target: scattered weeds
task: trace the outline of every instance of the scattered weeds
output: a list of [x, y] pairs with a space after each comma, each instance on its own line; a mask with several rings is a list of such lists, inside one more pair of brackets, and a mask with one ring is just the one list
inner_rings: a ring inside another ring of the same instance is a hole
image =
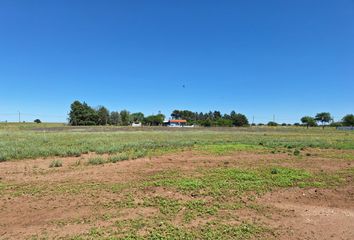
[[105, 163], [105, 162], [104, 158], [100, 157], [91, 157], [93, 158], [89, 158], [87, 162], [89, 165], [100, 165]]
[[50, 163], [49, 167], [51, 168], [62, 167], [62, 161], [60, 160], [54, 160]]

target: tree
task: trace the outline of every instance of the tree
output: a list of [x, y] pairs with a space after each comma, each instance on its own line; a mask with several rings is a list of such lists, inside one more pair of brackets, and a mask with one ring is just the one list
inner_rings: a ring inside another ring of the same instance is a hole
[[325, 123], [329, 123], [332, 119], [331, 115], [329, 114], [331, 113], [326, 112], [323, 112], [316, 114], [315, 119], [316, 121], [321, 122], [322, 126], [323, 130], [325, 126]]
[[83, 125], [96, 125], [98, 121], [98, 115], [96, 111], [91, 107], [84, 102], [82, 103], [78, 101], [74, 101], [71, 105], [71, 110], [69, 114], [69, 124], [74, 126]]
[[98, 119], [98, 125], [107, 125], [109, 121], [109, 115], [110, 117], [108, 109], [103, 106], [100, 106], [97, 111]]
[[354, 115], [352, 114], [347, 114], [347, 115], [343, 117], [342, 121], [344, 126], [354, 126]]
[[245, 115], [238, 113], [238, 114], [233, 111], [230, 113], [230, 117], [232, 121], [234, 126], [248, 126], [249, 124], [247, 117]]
[[213, 119], [216, 120], [222, 117], [221, 114], [221, 112], [219, 111], [214, 111], [213, 114]]
[[146, 125], [153, 126], [157, 126], [162, 125], [165, 118], [165, 115], [161, 114], [156, 114], [158, 115], [154, 115], [146, 116], [148, 117], [144, 118], [143, 123]]
[[271, 121], [266, 124], [269, 126], [278, 126], [278, 123], [274, 122], [275, 121]]
[[178, 110], [174, 110], [171, 114], [172, 119], [180, 119], [181, 117], [180, 111]]
[[120, 125], [122, 124], [121, 120], [120, 113], [116, 111], [112, 111], [110, 115], [110, 124], [115, 125]]
[[123, 126], [127, 126], [130, 125], [130, 115], [129, 111], [125, 110], [122, 110], [120, 113], [121, 121]]
[[136, 112], [138, 113], [132, 113], [130, 116], [131, 121], [135, 123], [143, 122], [144, 116], [144, 114], [140, 112]]
[[316, 122], [314, 118], [309, 116], [305, 116], [301, 118], [301, 122], [309, 128], [311, 126], [316, 126]]
[[40, 119], [35, 119], [34, 122], [38, 124], [42, 122], [41, 121]]

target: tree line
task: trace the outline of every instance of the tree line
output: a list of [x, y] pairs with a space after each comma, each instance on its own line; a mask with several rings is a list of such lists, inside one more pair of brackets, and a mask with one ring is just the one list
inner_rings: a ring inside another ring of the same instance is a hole
[[[91, 107], [86, 102], [74, 101], [71, 105], [71, 107], [68, 120], [70, 125], [76, 126], [83, 125], [110, 125], [127, 126], [133, 123], [141, 123], [148, 126], [157, 126], [162, 125], [166, 116], [160, 113], [159, 114], [146, 116], [141, 112], [131, 113], [127, 110], [117, 111], [109, 111], [106, 107], [102, 106], [95, 108]], [[211, 111], [206, 113], [200, 112], [194, 112], [187, 110], [174, 110], [170, 115], [172, 119], [182, 119], [187, 120], [187, 123], [191, 125], [193, 124], [203, 126], [249, 126], [248, 118], [244, 115], [233, 111], [229, 114], [223, 114], [219, 111]]]
[[319, 124], [324, 128], [326, 124], [328, 124], [335, 127], [340, 126], [354, 126], [354, 115], [352, 114], [348, 114], [343, 117], [341, 121], [337, 122], [334, 122], [332, 117], [330, 113], [328, 112], [320, 112], [322, 113], [318, 113], [313, 117], [309, 116], [305, 116], [300, 119], [303, 125], [307, 127], [307, 128], [312, 127], [318, 126]]
[[[128, 110], [114, 111], [109, 111], [106, 107], [102, 106], [95, 108], [91, 107], [86, 102], [74, 101], [71, 105], [71, 107], [68, 120], [70, 125], [76, 126], [81, 125], [108, 125], [127, 126], [133, 123], [141, 123], [147, 126], [162, 126], [165, 119], [165, 115], [160, 113], [153, 115], [146, 116], [141, 112], [130, 113]], [[195, 112], [187, 110], [174, 110], [169, 117], [172, 119], [185, 119], [189, 125], [196, 125], [208, 127], [213, 126], [218, 126], [222, 127], [226, 126], [230, 127], [235, 126], [250, 126], [249, 122], [246, 116], [243, 114], [232, 111], [228, 114], [223, 114], [219, 111], [210, 111], [205, 113], [201, 112]], [[349, 114], [345, 115], [340, 122], [334, 122], [330, 113], [326, 112], [317, 113], [314, 117], [309, 116], [305, 116], [300, 119], [302, 124], [298, 123], [293, 124], [296, 126], [301, 126], [312, 127], [320, 125], [324, 128], [325, 125], [336, 126], [354, 126], [354, 114]], [[279, 124], [270, 120], [266, 125], [271, 126], [276, 126], [280, 125], [285, 126], [289, 126], [293, 125], [284, 123]], [[260, 123], [259, 122], [259, 127], [266, 124]], [[253, 123], [250, 125], [257, 125]]]

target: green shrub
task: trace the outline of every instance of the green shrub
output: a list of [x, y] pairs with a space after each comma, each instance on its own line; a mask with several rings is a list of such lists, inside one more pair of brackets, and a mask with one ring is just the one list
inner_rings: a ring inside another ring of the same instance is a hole
[[94, 157], [92, 158], [91, 158], [88, 160], [88, 164], [91, 165], [97, 165], [104, 164], [105, 162], [105, 160], [101, 157]]
[[4, 155], [0, 155], [0, 162], [5, 162], [7, 159]]
[[50, 164], [49, 166], [50, 168], [57, 167], [62, 167], [62, 161], [60, 160], [53, 160]]
[[300, 151], [297, 149], [295, 149], [293, 153], [296, 157], [297, 156], [300, 155]]
[[109, 157], [109, 162], [115, 163], [121, 161], [128, 160], [129, 158], [128, 154], [124, 153], [119, 154], [115, 155]]

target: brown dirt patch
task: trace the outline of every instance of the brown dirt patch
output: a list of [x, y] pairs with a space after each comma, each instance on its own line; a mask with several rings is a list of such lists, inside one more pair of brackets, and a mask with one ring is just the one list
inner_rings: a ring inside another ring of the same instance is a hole
[[304, 189], [294, 188], [281, 190], [267, 194], [258, 201], [273, 206], [278, 209], [283, 211], [283, 217], [278, 221], [279, 235], [279, 239], [354, 239], [354, 185], [343, 188], [335, 189]]
[[[195, 173], [198, 168], [229, 167], [243, 167], [250, 168], [276, 165], [281, 166], [301, 168], [311, 171], [334, 171], [345, 168], [352, 167], [353, 162], [349, 159], [342, 159], [335, 161], [325, 154], [298, 157], [282, 153], [273, 154], [269, 153], [236, 152], [223, 156], [211, 156], [192, 151], [185, 151], [180, 153], [156, 157], [139, 159], [94, 166], [90, 166], [83, 164], [76, 166], [76, 162], [81, 159], [82, 164], [95, 154], [84, 155], [80, 157], [60, 158], [55, 158], [63, 161], [63, 167], [57, 168], [48, 168], [52, 158], [45, 159], [23, 160], [0, 163], [0, 179], [1, 183], [13, 185], [26, 184], [33, 186], [59, 186], [63, 184], [109, 183], [111, 184], [132, 183], [143, 180], [153, 175], [166, 171], [179, 171], [183, 173]], [[50, 238], [84, 233], [94, 226], [108, 225], [119, 219], [135, 219], [143, 216], [148, 218], [156, 215], [158, 209], [148, 208], [124, 209], [118, 212], [112, 210], [109, 206], [118, 201], [122, 196], [123, 192], [95, 191], [88, 190], [73, 194], [64, 192], [60, 194], [51, 192], [50, 187], [41, 194], [0, 194], [0, 238], [11, 239], [23, 239], [37, 234], [44, 235]], [[337, 189], [286, 189], [267, 194], [259, 200], [259, 203], [270, 207], [260, 212], [247, 209], [224, 212], [225, 218], [236, 224], [246, 220], [262, 223], [278, 229], [280, 239], [354, 239], [354, 212], [353, 184], [349, 187]], [[193, 198], [161, 187], [148, 187], [138, 194], [150, 196], [159, 196], [183, 201], [187, 201]], [[207, 219], [197, 219], [191, 223], [191, 227], [206, 223], [214, 218]], [[182, 224], [182, 212], [176, 215], [175, 224]], [[113, 214], [112, 219], [105, 221], [101, 218], [105, 214]]]

